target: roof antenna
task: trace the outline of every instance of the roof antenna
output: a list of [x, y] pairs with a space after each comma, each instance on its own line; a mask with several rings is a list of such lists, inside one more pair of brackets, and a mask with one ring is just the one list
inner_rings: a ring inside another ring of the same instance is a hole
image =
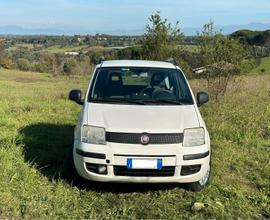
[[98, 62], [98, 64], [102, 64], [105, 60], [105, 57], [103, 56], [101, 56]]

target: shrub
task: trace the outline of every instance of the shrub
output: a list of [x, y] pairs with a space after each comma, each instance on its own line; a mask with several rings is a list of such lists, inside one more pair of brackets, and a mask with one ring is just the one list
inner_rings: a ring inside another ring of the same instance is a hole
[[89, 75], [93, 73], [94, 68], [93, 64], [92, 66], [89, 62], [79, 62], [74, 69], [74, 73], [81, 75]]
[[50, 72], [50, 68], [47, 63], [43, 62], [34, 62], [31, 67], [32, 71], [40, 72], [42, 73], [46, 73]]
[[12, 60], [8, 58], [3, 58], [1, 61], [0, 65], [4, 68], [7, 69], [12, 69], [12, 64], [13, 66]]
[[142, 48], [138, 46], [134, 46], [132, 47], [128, 47], [117, 51], [117, 58], [120, 59], [142, 59]]
[[42, 68], [43, 66], [44, 70], [47, 70], [44, 72], [48, 72], [51, 73], [56, 74], [56, 55], [54, 54], [50, 54], [44, 53], [46, 54], [41, 54], [39, 55], [39, 59], [42, 64]]
[[19, 70], [28, 71], [30, 70], [30, 63], [27, 59], [21, 58], [19, 60], [18, 58], [17, 65], [17, 66]]
[[63, 66], [63, 70], [65, 74], [69, 75], [74, 74], [76, 73], [77, 61], [74, 59], [70, 59], [66, 61]]
[[259, 59], [244, 59], [240, 64], [241, 72], [244, 73], [248, 73], [252, 71], [252, 70], [260, 65], [260, 63]]
[[199, 36], [199, 46], [203, 64], [206, 70], [203, 75], [206, 79], [208, 84], [208, 89], [215, 101], [219, 101], [224, 95], [226, 91], [229, 80], [234, 76], [241, 73], [240, 65], [246, 56], [246, 52], [244, 46], [236, 40], [232, 38], [229, 38], [219, 33], [214, 32], [214, 26], [212, 21], [204, 26], [204, 30]]
[[264, 73], [266, 71], [263, 67], [260, 71], [262, 72], [260, 73]]
[[104, 53], [101, 51], [97, 51], [91, 50], [87, 52], [88, 57], [89, 55], [90, 63], [95, 64], [97, 64], [98, 63], [101, 56], [104, 56]]

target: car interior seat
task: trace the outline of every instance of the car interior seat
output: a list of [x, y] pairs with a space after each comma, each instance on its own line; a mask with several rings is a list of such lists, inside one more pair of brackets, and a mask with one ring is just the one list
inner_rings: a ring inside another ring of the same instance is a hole
[[123, 95], [123, 81], [121, 73], [117, 72], [113, 72], [108, 75], [106, 86], [107, 85], [105, 89], [105, 96], [107, 97], [114, 96], [118, 96]]

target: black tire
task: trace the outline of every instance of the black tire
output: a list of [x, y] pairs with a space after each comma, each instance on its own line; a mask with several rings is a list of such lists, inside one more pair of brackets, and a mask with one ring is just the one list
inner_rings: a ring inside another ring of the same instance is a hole
[[192, 191], [196, 192], [200, 191], [206, 187], [209, 183], [210, 178], [211, 174], [211, 161], [210, 159], [209, 167], [206, 174], [205, 175], [202, 179], [196, 182], [189, 183], [187, 184], [189, 189]]

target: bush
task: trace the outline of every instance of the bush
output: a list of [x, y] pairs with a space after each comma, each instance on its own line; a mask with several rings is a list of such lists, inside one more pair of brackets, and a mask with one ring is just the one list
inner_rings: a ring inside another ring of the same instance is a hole
[[212, 21], [204, 26], [203, 32], [199, 36], [199, 45], [200, 51], [202, 58], [203, 65], [206, 69], [202, 75], [206, 78], [208, 85], [208, 90], [212, 96], [214, 101], [219, 101], [225, 94], [229, 80], [236, 75], [241, 73], [241, 64], [246, 57], [247, 54], [244, 46], [236, 40], [232, 38], [229, 38], [223, 34], [214, 32], [214, 25]]
[[11, 59], [7, 58], [3, 58], [1, 61], [0, 65], [4, 68], [7, 69], [12, 69], [13, 64]]
[[142, 59], [143, 54], [142, 53], [142, 48], [138, 46], [134, 46], [132, 47], [128, 47], [117, 51], [117, 58], [120, 59]]
[[79, 62], [77, 66], [74, 69], [74, 73], [81, 75], [88, 75], [92, 74], [94, 69], [94, 65], [89, 64], [89, 62]]
[[242, 73], [248, 73], [252, 71], [252, 70], [260, 65], [260, 63], [259, 59], [244, 59], [240, 64], [240, 68]]
[[50, 68], [47, 63], [43, 62], [34, 62], [31, 67], [32, 71], [44, 73], [46, 73], [50, 72]]
[[[101, 51], [97, 51], [91, 50], [87, 52], [88, 57], [89, 55], [90, 63], [95, 64], [97, 64], [99, 62], [100, 58], [100, 57], [106, 55]], [[107, 56], [106, 57], [107, 59]]]
[[63, 66], [63, 70], [65, 74], [69, 75], [74, 74], [76, 73], [77, 61], [74, 59], [70, 59], [66, 61]]
[[18, 58], [17, 65], [18, 69], [24, 71], [29, 71], [30, 69], [30, 63], [27, 59], [21, 58], [19, 60]]

